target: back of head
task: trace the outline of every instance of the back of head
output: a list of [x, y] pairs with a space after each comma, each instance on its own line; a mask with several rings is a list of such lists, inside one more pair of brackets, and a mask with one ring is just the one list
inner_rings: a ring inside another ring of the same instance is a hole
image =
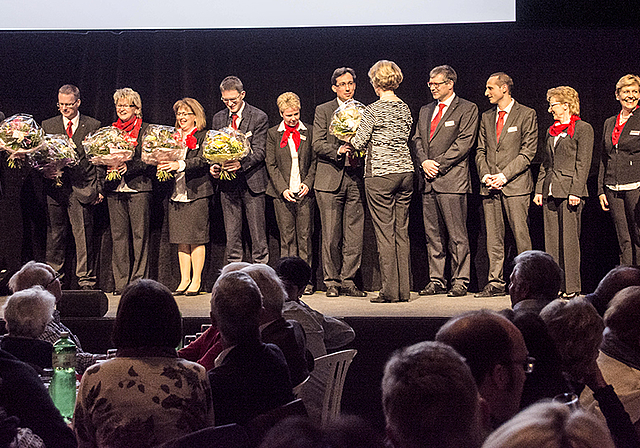
[[292, 284], [299, 288], [303, 288], [307, 285], [311, 278], [312, 270], [308, 263], [301, 258], [296, 256], [292, 256], [290, 257], [286, 257], [280, 258], [275, 267], [276, 272], [285, 284]]
[[386, 365], [382, 382], [382, 398], [388, 433], [396, 445], [409, 448], [428, 447], [479, 447], [480, 432], [478, 396], [478, 391], [470, 371], [463, 358], [450, 346], [437, 342], [429, 341], [416, 344], [398, 351], [392, 355]]
[[242, 262], [233, 262], [226, 264], [228, 265], [223, 266], [220, 272], [220, 276], [230, 272], [237, 271], [238, 271], [246, 267], [251, 266], [251, 263], [240, 261]]
[[284, 302], [286, 298], [286, 293], [283, 285], [275, 270], [269, 266], [264, 264], [254, 264], [240, 270], [250, 276], [258, 286], [263, 298], [263, 307], [271, 314], [281, 315]]
[[51, 320], [55, 305], [55, 297], [41, 286], [37, 285], [14, 293], [7, 300], [3, 308], [4, 317], [9, 335], [14, 336], [36, 339], [42, 334], [47, 324]]
[[636, 348], [640, 347], [640, 310], [640, 286], [631, 286], [623, 289], [616, 294], [611, 302], [604, 316], [604, 324], [617, 339], [625, 343], [630, 347]]
[[55, 277], [56, 273], [53, 268], [46, 264], [34, 261], [29, 261], [17, 272], [9, 279], [8, 286], [13, 293], [36, 285], [40, 285], [44, 287]]
[[180, 311], [172, 294], [165, 286], [153, 280], [147, 279], [142, 279], [129, 284], [123, 291], [117, 312], [112, 335], [113, 342], [117, 349], [152, 347], [175, 348], [180, 342], [182, 331]]
[[618, 292], [629, 286], [640, 286], [640, 268], [629, 266], [618, 266], [609, 271], [599, 283], [593, 294], [589, 295], [588, 299], [602, 317], [604, 315], [609, 303]]
[[545, 252], [537, 250], [531, 250], [520, 253], [514, 260], [515, 265], [514, 267], [515, 279], [524, 289], [524, 297], [521, 299], [538, 299], [550, 301], [554, 300], [557, 296], [561, 286], [563, 274], [561, 269], [552, 256]]
[[582, 410], [571, 411], [567, 406], [558, 403], [545, 402], [535, 404], [521, 412], [501, 426], [488, 437], [481, 448], [528, 448], [533, 447], [556, 448], [613, 448], [614, 444], [606, 427], [596, 416]]

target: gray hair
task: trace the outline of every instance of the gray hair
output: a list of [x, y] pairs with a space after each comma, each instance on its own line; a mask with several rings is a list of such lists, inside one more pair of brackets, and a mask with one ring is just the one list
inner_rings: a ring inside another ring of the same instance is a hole
[[537, 250], [528, 250], [515, 257], [514, 262], [520, 279], [528, 288], [527, 299], [542, 299], [551, 300], [557, 297], [562, 282], [563, 272], [551, 255], [545, 252]]
[[254, 264], [242, 269], [241, 272], [247, 273], [257, 284], [263, 296], [263, 305], [266, 310], [277, 313], [281, 316], [283, 306], [287, 296], [283, 283], [274, 269], [267, 265], [263, 264]]
[[142, 118], [142, 101], [139, 93], [128, 87], [127, 87], [116, 90], [113, 96], [114, 100], [114, 104], [117, 104], [120, 99], [126, 99], [130, 105], [134, 105], [137, 109], [136, 108], [135, 114], [138, 118]]
[[8, 333], [12, 336], [16, 336], [36, 339], [42, 334], [46, 326], [52, 318], [53, 313], [55, 306], [55, 297], [41, 286], [37, 285], [17, 292], [11, 295], [7, 300], [3, 308], [4, 318], [6, 322]]
[[80, 99], [80, 90], [76, 86], [69, 84], [65, 84], [59, 88], [58, 93], [61, 94], [65, 95], [69, 94], [73, 95], [76, 100]]
[[39, 285], [46, 289], [46, 286], [55, 278], [56, 272], [52, 267], [44, 263], [37, 262], [32, 260], [27, 263], [9, 279], [8, 286], [13, 293], [32, 287], [32, 286]]
[[451, 66], [447, 65], [441, 65], [433, 68], [430, 72], [430, 79], [438, 75], [438, 74], [442, 74], [446, 82], [451, 81], [455, 84], [457, 81], [457, 74]]

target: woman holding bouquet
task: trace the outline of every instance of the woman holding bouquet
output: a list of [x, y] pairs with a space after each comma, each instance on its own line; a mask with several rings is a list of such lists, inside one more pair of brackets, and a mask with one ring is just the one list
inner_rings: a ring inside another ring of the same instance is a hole
[[413, 175], [414, 169], [409, 148], [407, 143], [412, 124], [412, 119], [409, 107], [394, 93], [404, 78], [400, 69], [393, 61], [381, 60], [372, 66], [368, 74], [373, 88], [380, 99], [365, 108], [362, 114], [361, 122], [354, 137], [349, 141], [356, 150], [366, 150], [365, 169], [365, 192], [374, 227], [378, 248], [382, 286], [379, 295], [369, 301], [376, 303], [408, 301], [410, 297], [410, 283], [408, 221], [408, 212], [413, 186]]
[[176, 172], [173, 191], [169, 202], [168, 215], [170, 243], [178, 245], [178, 256], [181, 280], [174, 294], [192, 296], [200, 294], [201, 284], [201, 275], [204, 265], [206, 252], [205, 244], [209, 242], [209, 199], [213, 194], [213, 187], [209, 173], [209, 167], [202, 157], [202, 144], [206, 135], [206, 121], [204, 109], [196, 99], [185, 98], [176, 102], [173, 107], [176, 118], [176, 138], [187, 150], [183, 160], [162, 163], [157, 166], [159, 170]]
[[[148, 264], [149, 230], [149, 213], [152, 189], [153, 168], [141, 161], [141, 141], [148, 124], [142, 122], [142, 105], [140, 95], [130, 88], [121, 88], [114, 93], [114, 102], [118, 119], [112, 126], [125, 131], [131, 139], [138, 142], [132, 159], [110, 170], [118, 173], [119, 179], [106, 182], [104, 189], [107, 193], [113, 251], [112, 258], [112, 266], [115, 285], [114, 294], [118, 295], [129, 282], [146, 277]], [[132, 247], [133, 263], [130, 259], [130, 246]]]

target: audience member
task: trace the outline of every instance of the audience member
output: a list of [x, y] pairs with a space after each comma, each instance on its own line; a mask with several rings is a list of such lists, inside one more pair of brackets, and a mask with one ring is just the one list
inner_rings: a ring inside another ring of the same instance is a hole
[[562, 282], [563, 274], [561, 269], [550, 254], [537, 250], [528, 250], [520, 254], [514, 259], [515, 265], [510, 278], [509, 292], [513, 311], [517, 313], [528, 311], [538, 314], [548, 303], [557, 298]]
[[288, 368], [284, 356], [279, 348], [272, 344], [265, 344], [260, 341], [259, 327], [262, 308], [262, 295], [257, 285], [249, 275], [243, 272], [230, 272], [219, 277], [212, 290], [211, 309], [221, 334], [225, 349], [216, 359], [214, 369], [209, 372], [217, 425], [235, 423], [242, 424], [261, 414], [288, 403], [294, 399]]
[[528, 352], [523, 338], [516, 326], [503, 316], [486, 310], [465, 313], [454, 317], [442, 326], [436, 335], [436, 341], [448, 344], [464, 357], [471, 370], [480, 394], [488, 404], [491, 428], [496, 428], [518, 412], [526, 375], [533, 367], [533, 360], [528, 357]]
[[609, 303], [613, 298], [616, 293], [629, 286], [640, 286], [640, 269], [635, 266], [618, 266], [609, 271], [599, 283], [596, 289], [593, 293], [584, 296], [596, 309], [601, 316], [604, 316], [606, 310]]
[[[56, 304], [60, 302], [62, 295], [61, 283], [54, 269], [50, 266], [46, 264], [33, 261], [29, 261], [17, 272], [11, 277], [8, 283], [9, 288], [14, 292], [29, 288], [36, 285], [40, 285], [52, 294], [56, 300]], [[88, 353], [83, 351], [79, 340], [61, 321], [60, 312], [54, 308], [52, 319], [47, 324], [44, 331], [38, 338], [39, 339], [54, 344], [60, 337], [60, 333], [64, 331], [69, 333], [69, 336], [76, 345], [77, 350], [76, 355], [76, 370], [79, 374], [83, 374], [87, 367], [93, 364], [100, 359], [106, 359], [106, 355]]]
[[437, 342], [428, 341], [419, 343], [400, 350], [393, 354], [386, 365], [382, 382], [382, 401], [386, 422], [386, 431], [391, 447], [398, 448], [472, 448], [481, 446], [482, 440], [480, 396], [469, 367], [465, 363], [464, 358], [448, 345]]
[[155, 281], [143, 279], [133, 282], [124, 289], [118, 308], [112, 334], [113, 342], [118, 350], [116, 357], [88, 368], [83, 377], [78, 393], [74, 417], [74, 429], [80, 447], [118, 447], [122, 446], [151, 447], [212, 425], [213, 421], [210, 386], [205, 369], [198, 364], [177, 358], [175, 347], [179, 344], [181, 336], [181, 316], [174, 298], [166, 287]]

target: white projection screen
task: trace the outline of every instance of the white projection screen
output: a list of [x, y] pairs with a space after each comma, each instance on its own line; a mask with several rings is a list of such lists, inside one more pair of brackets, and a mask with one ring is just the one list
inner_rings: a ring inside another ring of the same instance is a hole
[[361, 0], [339, 1], [307, 0], [249, 0], [242, 2], [235, 2], [215, 0], [112, 0], [108, 1], [92, 0], [31, 0], [27, 2], [13, 1], [4, 1], [0, 18], [0, 30], [118, 30], [141, 29], [205, 29], [313, 27], [466, 23], [515, 21], [515, 0]]

